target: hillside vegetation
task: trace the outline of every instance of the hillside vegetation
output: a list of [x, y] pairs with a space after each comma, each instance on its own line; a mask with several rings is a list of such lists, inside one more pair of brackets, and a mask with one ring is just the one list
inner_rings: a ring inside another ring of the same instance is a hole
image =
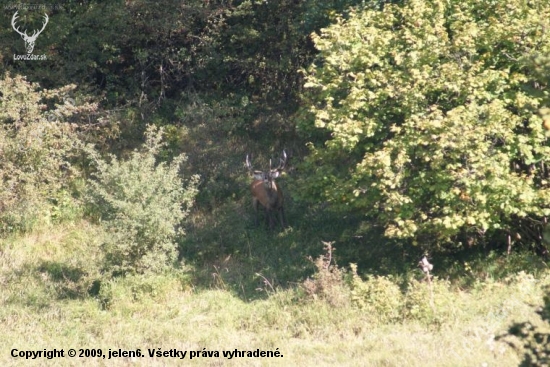
[[[346, 0], [112, 1], [86, 0], [34, 8], [21, 3], [3, 6], [7, 26], [0, 28], [0, 243], [1, 322], [0, 361], [3, 365], [201, 365], [486, 366], [544, 365], [549, 363], [550, 310], [548, 261], [550, 201], [549, 144], [550, 1], [422, 0]], [[255, 198], [275, 212], [283, 204], [287, 225], [270, 228], [269, 213], [260, 206], [258, 226], [252, 204], [251, 178], [277, 179], [266, 186], [256, 183]], [[85, 357], [24, 360], [17, 352], [82, 349]], [[32, 52], [23, 31], [36, 36]], [[172, 354], [177, 352], [186, 352], [184, 363]], [[109, 360], [109, 351], [117, 353], [129, 351]], [[434, 268], [419, 265], [424, 257]]]

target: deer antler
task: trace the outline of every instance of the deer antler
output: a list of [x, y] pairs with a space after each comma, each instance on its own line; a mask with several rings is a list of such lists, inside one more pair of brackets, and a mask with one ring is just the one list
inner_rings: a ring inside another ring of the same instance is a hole
[[247, 153], [246, 158], [246, 167], [247, 167], [249, 171], [253, 171], [249, 156]]
[[280, 170], [284, 169], [284, 168], [286, 164], [287, 159], [287, 155], [285, 150], [283, 150], [282, 155], [284, 157], [280, 158], [280, 163], [278, 168], [276, 169]]

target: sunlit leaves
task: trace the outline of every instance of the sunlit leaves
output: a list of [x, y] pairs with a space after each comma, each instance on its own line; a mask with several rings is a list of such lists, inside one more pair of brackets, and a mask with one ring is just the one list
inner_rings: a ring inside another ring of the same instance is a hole
[[483, 234], [488, 231], [512, 226], [511, 217], [540, 216], [546, 212], [550, 197], [545, 160], [550, 154], [546, 132], [539, 109], [547, 104], [546, 88], [547, 78], [540, 70], [549, 64], [543, 56], [550, 48], [550, 2], [513, 0], [507, 2], [474, 0], [459, 1], [411, 0], [399, 5], [386, 4], [382, 10], [368, 9], [362, 12], [352, 12], [345, 18], [338, 18], [335, 24], [313, 37], [320, 54], [319, 60], [308, 70], [306, 99], [316, 127], [330, 133], [330, 139], [323, 144], [311, 144], [313, 154], [303, 167], [311, 169], [311, 178], [314, 182], [317, 172], [322, 172], [331, 186], [322, 189], [305, 184], [304, 190], [339, 205], [343, 204], [378, 219], [385, 227], [388, 236], [431, 238], [435, 244], [445, 242], [462, 231]]

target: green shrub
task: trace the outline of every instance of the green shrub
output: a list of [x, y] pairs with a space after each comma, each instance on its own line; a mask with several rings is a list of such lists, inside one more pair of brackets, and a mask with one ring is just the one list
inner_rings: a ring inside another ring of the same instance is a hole
[[450, 317], [453, 311], [452, 303], [457, 300], [451, 291], [449, 282], [440, 280], [436, 278], [432, 279], [431, 283], [412, 279], [408, 282], [406, 291], [403, 293], [398, 283], [387, 276], [370, 276], [363, 281], [357, 273], [357, 268], [356, 264], [351, 264], [352, 275], [350, 284], [352, 304], [375, 317], [378, 322], [387, 323], [405, 320], [416, 320], [428, 325], [437, 324]]
[[357, 273], [357, 264], [351, 264], [352, 274], [351, 286], [352, 304], [375, 316], [378, 321], [382, 323], [386, 323], [396, 321], [400, 319], [403, 305], [403, 295], [398, 285], [389, 278], [384, 276], [369, 276], [367, 280], [362, 280]]
[[[73, 122], [80, 113], [92, 110], [96, 107], [90, 104], [74, 106], [66, 96], [77, 87], [72, 85], [53, 90], [42, 90], [38, 84], [27, 82], [24, 77], [5, 74], [0, 82], [0, 233], [4, 234], [16, 231], [30, 230], [35, 223], [49, 221], [51, 217], [49, 209], [52, 203], [47, 201], [60, 196], [63, 190], [69, 190], [70, 183], [75, 174], [71, 166], [71, 159], [77, 150], [79, 140], [75, 132], [77, 127]], [[65, 195], [64, 207], [70, 206], [71, 196]]]
[[53, 223], [59, 223], [65, 221], [73, 221], [82, 216], [83, 210], [82, 206], [80, 206], [78, 202], [73, 199], [70, 192], [66, 189], [61, 189], [60, 191], [56, 192], [53, 196], [49, 198], [50, 204], [49, 215]]
[[156, 156], [162, 147], [162, 130], [150, 126], [146, 133], [146, 142], [143, 151], [135, 150], [127, 161], [121, 161], [111, 155], [109, 163], [103, 160], [96, 151], [88, 146], [87, 151], [97, 169], [94, 175], [96, 180], [90, 180], [89, 200], [100, 214], [108, 238], [104, 244], [106, 256], [106, 269], [116, 274], [154, 272], [160, 272], [176, 260], [176, 236], [184, 234], [180, 226], [182, 221], [187, 215], [197, 191], [198, 175], [192, 176], [185, 187], [178, 173], [180, 165], [186, 158], [183, 154], [177, 157], [169, 164], [156, 162]]
[[456, 300], [450, 289], [450, 285], [448, 281], [438, 279], [434, 277], [431, 282], [419, 281], [415, 279], [411, 279], [407, 286], [407, 290], [404, 296], [404, 306], [403, 315], [404, 319], [417, 320], [427, 324], [439, 323], [446, 318], [452, 313], [452, 303]]

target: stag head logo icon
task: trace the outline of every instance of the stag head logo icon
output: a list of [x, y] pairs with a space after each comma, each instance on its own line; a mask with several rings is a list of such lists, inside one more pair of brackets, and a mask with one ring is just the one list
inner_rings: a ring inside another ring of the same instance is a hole
[[11, 23], [13, 28], [16, 32], [20, 34], [24, 41], [27, 54], [31, 54], [33, 51], [37, 37], [45, 28], [48, 22], [49, 18], [47, 14], [44, 14], [44, 20], [42, 28], [38, 31], [34, 30], [32, 35], [28, 35], [26, 29], [24, 32], [20, 32], [19, 27], [16, 27], [16, 21], [18, 17], [18, 11], [16, 11], [12, 18], [12, 22]]

